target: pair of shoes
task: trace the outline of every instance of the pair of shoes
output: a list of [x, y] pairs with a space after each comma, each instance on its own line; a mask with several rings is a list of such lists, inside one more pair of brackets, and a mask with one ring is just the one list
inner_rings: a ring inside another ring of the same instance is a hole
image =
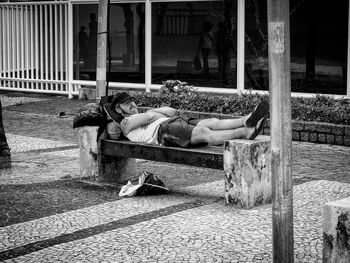
[[269, 110], [269, 102], [265, 100], [262, 100], [257, 106], [252, 113], [248, 118], [246, 121], [245, 126], [248, 127], [255, 127], [262, 118], [263, 118], [268, 114]]
[[254, 133], [250, 136], [249, 140], [254, 140], [262, 131], [267, 119], [267, 115], [266, 114], [263, 118], [263, 119], [260, 120], [255, 127]]

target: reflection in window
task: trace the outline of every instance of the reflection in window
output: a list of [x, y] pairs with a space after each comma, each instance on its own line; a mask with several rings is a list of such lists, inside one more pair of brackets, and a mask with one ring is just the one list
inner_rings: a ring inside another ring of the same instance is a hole
[[[326, 1], [308, 1], [290, 0], [290, 39], [291, 43], [290, 47], [291, 59], [291, 88], [293, 92], [340, 94], [346, 94], [346, 74], [347, 40], [348, 9], [349, 1], [345, 0], [341, 0], [337, 1], [337, 5], [331, 5]], [[269, 78], [268, 60], [267, 56], [268, 50], [267, 42], [268, 38], [267, 31], [267, 2], [263, 1], [247, 0], [245, 11], [246, 55], [245, 59], [246, 65], [246, 88], [268, 90]], [[337, 16], [330, 18], [329, 14], [337, 14]]]
[[[234, 71], [235, 63], [234, 61], [235, 55], [232, 44], [225, 42], [225, 27], [228, 23], [224, 23], [224, 4], [220, 1], [210, 1], [206, 2], [184, 2], [152, 3], [152, 83], [159, 84], [168, 79], [178, 79], [182, 81], [186, 81], [190, 84], [196, 86], [203, 86], [220, 87], [227, 86], [229, 79], [235, 85], [236, 78]], [[195, 57], [199, 58], [200, 63], [192, 63]]]
[[[145, 22], [144, 3], [128, 3], [114, 4], [110, 4], [110, 35], [111, 67], [110, 81], [119, 82], [144, 83], [145, 79], [144, 72], [144, 28]], [[97, 26], [98, 5], [74, 5], [74, 73], [75, 79], [96, 80]], [[107, 64], [109, 55], [107, 52]]]

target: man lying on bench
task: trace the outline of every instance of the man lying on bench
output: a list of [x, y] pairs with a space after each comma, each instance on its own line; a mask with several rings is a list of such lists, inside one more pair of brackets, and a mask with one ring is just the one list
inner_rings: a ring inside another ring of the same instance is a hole
[[263, 100], [259, 103], [253, 112], [246, 116], [235, 119], [228, 119], [220, 120], [215, 118], [205, 119], [186, 118], [181, 116], [177, 116], [177, 111], [170, 107], [163, 107], [149, 110], [144, 113], [139, 113], [134, 98], [125, 92], [120, 92], [115, 95], [111, 103], [106, 104], [104, 108], [108, 115], [113, 121], [107, 124], [107, 131], [112, 139], [119, 139], [121, 133], [131, 141], [136, 142], [185, 148], [193, 146], [204, 145], [222, 145], [226, 140], [239, 139], [246, 139], [253, 140], [261, 133], [269, 111], [269, 105], [267, 101]]

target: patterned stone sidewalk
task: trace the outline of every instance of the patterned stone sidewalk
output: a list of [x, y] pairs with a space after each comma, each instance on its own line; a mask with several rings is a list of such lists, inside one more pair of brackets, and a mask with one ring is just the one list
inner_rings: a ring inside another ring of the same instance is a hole
[[0, 95], [0, 99], [2, 104], [2, 107], [5, 107], [13, 105], [20, 105], [26, 103], [42, 101], [48, 100], [48, 98], [33, 97], [21, 96], [13, 96], [15, 97], [10, 96], [6, 96]]
[[189, 202], [193, 202], [193, 199], [169, 195], [167, 196], [135, 197], [102, 204], [72, 211], [22, 223], [0, 228], [0, 235], [2, 238], [0, 246], [0, 253], [8, 250], [35, 242], [44, 240], [66, 234], [70, 234], [83, 229], [88, 229], [138, 215], [143, 214]]
[[[159, 196], [157, 197], [137, 197], [95, 206], [88, 209], [84, 209], [7, 227], [0, 229], [2, 236], [6, 237], [2, 243], [0, 255], [2, 259], [17, 255], [14, 259], [3, 260], [6, 262], [271, 262], [271, 204], [250, 210], [236, 209], [230, 206], [225, 206], [222, 201], [213, 200], [199, 203], [191, 198], [175, 196]], [[350, 196], [350, 184], [326, 181], [321, 180], [305, 183], [294, 187], [294, 214], [295, 262], [322, 262], [322, 224], [323, 204], [329, 201]], [[196, 202], [194, 206], [185, 207], [182, 211], [171, 212], [171, 206], [190, 204]], [[108, 227], [100, 231], [95, 231], [94, 226], [108, 223]], [[120, 227], [120, 222], [126, 219], [130, 219], [129, 225]], [[149, 210], [156, 214], [149, 218]], [[134, 214], [138, 219], [131, 220]], [[163, 214], [158, 212], [164, 208]], [[75, 234], [80, 231], [80, 236]]]
[[[167, 195], [126, 198], [40, 218], [33, 220], [0, 228], [0, 261], [9, 262], [252, 262], [271, 262], [272, 247], [271, 242], [271, 205], [248, 210], [243, 210], [224, 205], [223, 192], [224, 185], [222, 171], [141, 161], [137, 163], [140, 169], [153, 172], [160, 177], [173, 192]], [[350, 147], [299, 143], [293, 143], [294, 213], [295, 262], [322, 262], [322, 228], [323, 206], [326, 202], [350, 196]], [[13, 169], [0, 171], [1, 185], [24, 184], [79, 178], [79, 166], [76, 131], [71, 128], [71, 118], [61, 119], [51, 115], [14, 112], [4, 110], [5, 127], [13, 159]], [[7, 103], [26, 103], [24, 99], [17, 98]]]
[[69, 143], [25, 136], [10, 134], [6, 134], [9, 146], [11, 148], [12, 160], [12, 169], [0, 170], [1, 184], [23, 184], [43, 182], [68, 178], [79, 178], [79, 151], [76, 144]]

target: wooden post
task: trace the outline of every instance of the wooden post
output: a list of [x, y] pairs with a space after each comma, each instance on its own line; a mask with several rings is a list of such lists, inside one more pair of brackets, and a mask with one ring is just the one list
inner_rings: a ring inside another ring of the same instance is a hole
[[273, 262], [280, 262], [289, 263], [294, 262], [293, 217], [293, 199], [292, 176], [292, 134], [291, 111], [291, 88], [290, 65], [290, 40], [289, 17], [289, 0], [268, 0], [268, 33], [269, 55], [269, 81], [271, 113], [271, 155], [272, 197], [273, 251]]
[[350, 100], [350, 5], [349, 3], [348, 12], [348, 41], [347, 58], [347, 92], [346, 94], [348, 99]]
[[106, 60], [107, 34], [108, 0], [99, 0], [98, 9], [98, 24], [97, 47], [97, 55], [96, 78], [96, 100], [99, 101], [103, 96], [108, 95], [106, 92]]

